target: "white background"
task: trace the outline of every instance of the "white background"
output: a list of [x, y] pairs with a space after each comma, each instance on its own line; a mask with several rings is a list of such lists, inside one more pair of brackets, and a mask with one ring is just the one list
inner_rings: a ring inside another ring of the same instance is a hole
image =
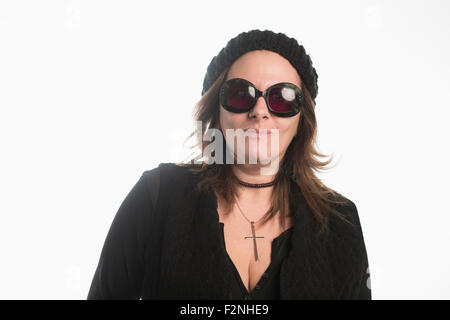
[[329, 186], [356, 202], [369, 256], [373, 299], [450, 299], [449, 217], [450, 93], [450, 1], [241, 1], [15, 1], [0, 0], [0, 299], [85, 299], [111, 222], [120, 204], [142, 173], [164, 162], [177, 162], [183, 159], [181, 142], [193, 128], [192, 109], [200, 97], [206, 67], [227, 41], [241, 32], [256, 28], [282, 32], [297, 39], [307, 50], [319, 75], [319, 93], [316, 100], [319, 131], [319, 151], [335, 155], [336, 168], [320, 176]]

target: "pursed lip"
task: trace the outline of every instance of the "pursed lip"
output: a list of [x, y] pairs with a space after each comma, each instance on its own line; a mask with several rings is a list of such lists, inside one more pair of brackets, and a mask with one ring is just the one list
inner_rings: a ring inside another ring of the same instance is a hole
[[[271, 129], [269, 128], [247, 128], [243, 130], [246, 132], [251, 129], [253, 130], [249, 132], [255, 131], [254, 132], [259, 135], [260, 134], [266, 132], [264, 133], [269, 134], [271, 133]], [[264, 131], [261, 131], [262, 130]]]

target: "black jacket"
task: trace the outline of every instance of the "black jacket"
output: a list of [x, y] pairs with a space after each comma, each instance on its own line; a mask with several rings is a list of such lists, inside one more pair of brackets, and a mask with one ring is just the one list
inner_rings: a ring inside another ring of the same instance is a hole
[[[227, 262], [220, 236], [219, 218], [217, 212], [217, 201], [213, 192], [197, 192], [194, 187], [197, 178], [185, 168], [177, 166], [173, 163], [162, 163], [157, 167], [144, 173], [122, 203], [113, 221], [105, 241], [87, 299], [229, 299], [229, 285], [233, 280], [233, 274]], [[293, 246], [281, 265], [280, 278], [280, 299], [371, 299], [368, 259], [357, 209], [354, 203], [346, 198], [349, 205], [335, 207], [357, 226], [353, 228], [333, 215], [330, 221], [330, 233], [328, 237], [318, 237], [316, 233], [318, 226], [300, 191], [296, 187], [295, 225], [291, 240]]]

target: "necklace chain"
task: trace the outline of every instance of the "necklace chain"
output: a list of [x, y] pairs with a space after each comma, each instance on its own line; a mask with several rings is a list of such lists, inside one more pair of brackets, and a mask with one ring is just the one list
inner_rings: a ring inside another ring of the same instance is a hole
[[[254, 221], [250, 221], [244, 214], [238, 203], [236, 196], [235, 197], [236, 203], [239, 209], [239, 210], [246, 220], [250, 223], [252, 231], [252, 236], [243, 237], [246, 239], [252, 239], [253, 241], [253, 247], [254, 251], [255, 261], [259, 261], [258, 254], [256, 239], [259, 238], [266, 238], [262, 236], [257, 237], [255, 231], [255, 225], [254, 227], [255, 222]], [[257, 222], [263, 218], [261, 216], [261, 218], [257, 220]]]
[[250, 224], [257, 223], [261, 220], [264, 216], [260, 218], [256, 221], [251, 221], [246, 217], [241, 208], [236, 197], [235, 196], [236, 203], [240, 212], [242, 215]]

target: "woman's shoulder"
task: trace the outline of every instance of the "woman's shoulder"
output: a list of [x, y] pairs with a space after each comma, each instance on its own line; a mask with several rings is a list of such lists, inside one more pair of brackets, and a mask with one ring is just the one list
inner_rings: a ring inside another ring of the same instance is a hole
[[355, 202], [350, 199], [342, 194], [335, 191], [335, 195], [331, 204], [333, 207], [354, 223], [359, 223], [358, 211]]
[[198, 175], [198, 171], [201, 167], [201, 165], [195, 164], [189, 164], [168, 162], [164, 162], [153, 168], [143, 172], [143, 177], [147, 182], [148, 186], [153, 186], [153, 189], [159, 189], [161, 185], [168, 186], [169, 190], [174, 191], [179, 188], [183, 188], [185, 187], [190, 188], [191, 184], [195, 182]]
[[345, 220], [333, 214], [328, 217], [330, 217], [329, 224], [330, 228], [335, 236], [338, 237], [340, 242], [345, 242], [345, 240], [356, 242], [360, 244], [363, 243], [363, 232], [360, 218], [357, 206], [354, 201], [340, 193], [336, 192], [334, 196], [332, 202], [330, 202], [332, 208], [339, 212]]
[[[322, 193], [325, 194], [325, 198], [322, 198], [327, 207], [339, 212], [343, 217], [353, 220], [355, 219], [355, 215], [357, 215], [357, 209], [355, 204], [352, 200], [335, 190], [328, 187], [322, 190]], [[306, 205], [310, 208], [307, 204], [306, 196], [305, 196], [300, 188], [296, 188], [294, 195], [299, 203], [302, 203]], [[328, 215], [334, 217], [337, 215]], [[331, 212], [328, 209], [327, 212]], [[340, 221], [337, 218], [336, 221]]]

